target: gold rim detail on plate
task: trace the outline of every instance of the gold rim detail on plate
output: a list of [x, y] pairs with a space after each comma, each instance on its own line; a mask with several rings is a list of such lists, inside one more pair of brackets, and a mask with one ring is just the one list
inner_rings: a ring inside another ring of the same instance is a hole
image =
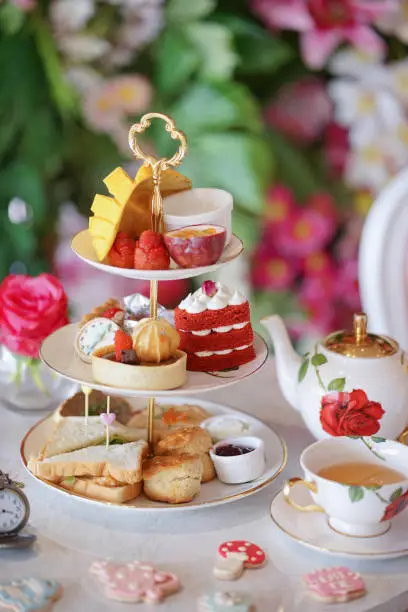
[[[401, 556], [408, 554], [408, 548], [398, 550], [388, 551], [358, 552], [346, 550], [341, 550], [315, 544], [294, 534], [281, 525], [273, 515], [273, 506], [279, 495], [283, 495], [280, 489], [273, 497], [270, 506], [270, 517], [272, 521], [278, 528], [282, 532], [289, 536], [293, 540], [304, 545], [309, 548], [321, 552], [326, 552], [340, 556], [349, 555], [355, 557], [378, 557], [378, 560], [384, 560], [385, 558], [389, 558]], [[331, 528], [333, 532], [335, 531]]]
[[[212, 505], [220, 505], [225, 502], [233, 501], [253, 494], [266, 487], [278, 477], [286, 467], [288, 456], [286, 443], [282, 436], [260, 419], [249, 414], [249, 416], [257, 420], [272, 431], [276, 435], [280, 442], [282, 451], [282, 458], [281, 463], [275, 474], [260, 484], [240, 493], [233, 494], [219, 499], [200, 502], [190, 502], [182, 504], [175, 504], [159, 505], [151, 507], [140, 507], [134, 506], [138, 511], [163, 510], [180, 510], [188, 508]], [[119, 507], [127, 509], [133, 507], [125, 503], [106, 502], [99, 500], [90, 498], [59, 486], [59, 485], [38, 477], [29, 472], [32, 477], [50, 487], [61, 491], [67, 495], [80, 498], [99, 505]], [[28, 464], [25, 453], [25, 448], [26, 440], [35, 429], [48, 419], [52, 419], [54, 412], [43, 418], [32, 426], [27, 432], [21, 442], [20, 447], [20, 454], [24, 467], [29, 471], [27, 466]], [[236, 410], [236, 412], [244, 412], [242, 411]]]

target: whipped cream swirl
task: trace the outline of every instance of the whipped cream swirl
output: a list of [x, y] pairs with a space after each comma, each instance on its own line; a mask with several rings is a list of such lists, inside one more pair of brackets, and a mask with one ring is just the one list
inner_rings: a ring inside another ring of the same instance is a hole
[[240, 292], [236, 290], [232, 290], [218, 282], [216, 283], [217, 292], [212, 297], [208, 295], [200, 288], [195, 292], [189, 295], [180, 303], [178, 308], [185, 311], [190, 314], [198, 314], [203, 312], [206, 310], [220, 310], [228, 306], [235, 306], [243, 304], [247, 301], [246, 297]]

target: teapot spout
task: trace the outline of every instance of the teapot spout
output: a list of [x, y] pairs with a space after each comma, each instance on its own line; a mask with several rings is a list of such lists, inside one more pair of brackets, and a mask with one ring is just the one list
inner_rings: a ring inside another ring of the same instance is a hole
[[261, 318], [262, 325], [267, 329], [271, 337], [274, 346], [278, 381], [282, 392], [285, 398], [292, 407], [299, 411], [297, 396], [298, 373], [301, 363], [301, 358], [295, 351], [292, 346], [287, 330], [281, 317], [277, 315]]

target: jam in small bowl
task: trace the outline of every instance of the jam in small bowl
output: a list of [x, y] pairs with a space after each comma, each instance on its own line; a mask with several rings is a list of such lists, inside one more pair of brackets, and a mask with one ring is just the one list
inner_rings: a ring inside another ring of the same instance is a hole
[[227, 484], [237, 484], [252, 481], [259, 477], [263, 474], [265, 467], [265, 449], [263, 440], [257, 437], [251, 436], [236, 437], [228, 438], [217, 443], [210, 450], [210, 456], [214, 464], [219, 480]]

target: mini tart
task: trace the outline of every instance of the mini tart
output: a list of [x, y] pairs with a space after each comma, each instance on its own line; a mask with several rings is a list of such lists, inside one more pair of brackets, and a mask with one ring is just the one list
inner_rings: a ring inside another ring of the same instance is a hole
[[107, 358], [103, 358], [93, 355], [92, 358], [92, 371], [94, 380], [98, 383], [115, 387], [138, 390], [168, 390], [177, 388], [183, 385], [186, 381], [186, 371], [187, 355], [182, 351], [176, 351], [175, 356], [167, 361], [160, 364], [152, 364], [132, 365], [120, 363]]

